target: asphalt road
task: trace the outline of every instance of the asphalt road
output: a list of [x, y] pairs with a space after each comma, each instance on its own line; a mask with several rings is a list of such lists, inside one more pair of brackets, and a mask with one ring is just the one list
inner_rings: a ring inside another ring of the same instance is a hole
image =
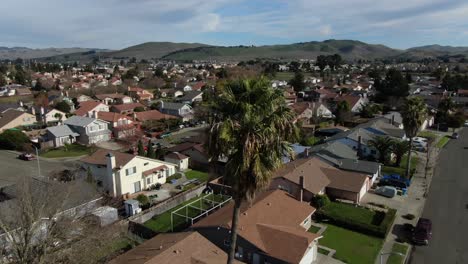
[[428, 198], [423, 212], [423, 216], [432, 220], [433, 224], [433, 236], [428, 246], [416, 246], [413, 252], [410, 263], [417, 264], [437, 264], [441, 263], [452, 264], [457, 264], [468, 263], [468, 128], [464, 128], [460, 133], [460, 138], [455, 140], [451, 140], [440, 153], [438, 162], [430, 188]]
[[[38, 172], [37, 161], [25, 161], [17, 159], [17, 154], [11, 152], [5, 151], [0, 151], [0, 187], [7, 186], [16, 183], [18, 177], [26, 176], [33, 177], [38, 177]], [[46, 176], [53, 172], [62, 170], [73, 166], [72, 162], [54, 161], [47, 160], [40, 158], [41, 175]]]

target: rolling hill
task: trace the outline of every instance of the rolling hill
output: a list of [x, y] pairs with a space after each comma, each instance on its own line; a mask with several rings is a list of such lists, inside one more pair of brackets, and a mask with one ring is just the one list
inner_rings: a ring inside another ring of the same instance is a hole
[[13, 60], [18, 58], [25, 59], [29, 59], [54, 56], [72, 53], [78, 53], [87, 52], [91, 50], [95, 50], [96, 49], [82, 48], [52, 48], [38, 49], [34, 49], [23, 47], [14, 47], [10, 48], [6, 47], [0, 47], [0, 60], [8, 59]]

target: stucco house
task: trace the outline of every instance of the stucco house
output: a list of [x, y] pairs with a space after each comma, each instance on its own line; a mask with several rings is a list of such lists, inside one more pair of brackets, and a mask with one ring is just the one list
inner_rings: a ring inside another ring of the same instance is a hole
[[31, 125], [35, 123], [36, 123], [36, 117], [33, 115], [29, 113], [12, 109], [8, 109], [0, 114], [0, 132], [3, 132], [4, 130], [14, 128], [20, 126], [24, 126]]
[[110, 112], [98, 112], [97, 115], [98, 119], [105, 121], [109, 123], [109, 128], [112, 132], [113, 138], [125, 138], [136, 134], [136, 126], [133, 119], [127, 116], [118, 113]]
[[83, 167], [90, 170], [98, 185], [103, 187], [106, 192], [115, 197], [119, 197], [126, 194], [133, 194], [145, 190], [158, 183], [163, 184], [166, 182], [166, 178], [172, 175], [176, 172], [176, 165], [168, 162], [148, 158], [120, 152], [107, 150], [103, 149], [99, 149], [93, 154], [82, 159]]
[[183, 122], [190, 121], [193, 117], [193, 111], [191, 106], [187, 104], [166, 102], [160, 101], [160, 112], [166, 114], [181, 117]]
[[[66, 120], [67, 118], [65, 113], [59, 110], [52, 108], [36, 107], [34, 106], [30, 108], [30, 112], [31, 114], [36, 116], [36, 120], [39, 122], [50, 123], [52, 122], [57, 123], [60, 121], [62, 122]], [[58, 115], [62, 116], [59, 119]]]
[[91, 116], [96, 112], [109, 112], [109, 106], [98, 101], [84, 101], [79, 104], [79, 108], [74, 112], [75, 115], [80, 116]]
[[132, 98], [123, 94], [115, 93], [113, 94], [104, 94], [96, 95], [95, 97], [103, 103], [107, 105], [114, 104], [124, 104], [131, 103], [133, 102]]
[[191, 159], [187, 156], [177, 152], [172, 152], [174, 153], [170, 153], [165, 156], [164, 159], [166, 161], [177, 165], [177, 169], [180, 171], [184, 171], [188, 169], [189, 165], [189, 159]]
[[60, 126], [48, 127], [46, 130], [46, 135], [44, 136], [44, 140], [46, 141], [50, 141], [52, 146], [56, 148], [64, 146], [66, 144], [71, 144], [76, 142], [76, 138], [80, 135], [72, 130], [69, 126], [65, 125], [58, 125]]
[[69, 127], [78, 134], [77, 142], [87, 145], [94, 144], [101, 142], [107, 141], [111, 139], [111, 131], [108, 129], [109, 123], [104, 121], [93, 118], [87, 117], [76, 116], [72, 116], [63, 123]]

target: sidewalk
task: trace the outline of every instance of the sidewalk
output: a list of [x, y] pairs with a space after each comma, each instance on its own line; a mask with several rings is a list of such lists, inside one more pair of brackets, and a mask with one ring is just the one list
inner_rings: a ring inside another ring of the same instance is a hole
[[[409, 242], [411, 238], [408, 236], [408, 232], [404, 229], [404, 224], [410, 224], [415, 225], [417, 222], [423, 211], [433, 172], [437, 160], [438, 154], [440, 150], [434, 146], [429, 154], [429, 159], [427, 162], [427, 153], [417, 153], [420, 160], [416, 168], [416, 172], [413, 176], [411, 184], [408, 191], [407, 203], [403, 206], [397, 209], [396, 217], [393, 225], [385, 240], [380, 253], [386, 253], [391, 252], [393, 245], [397, 240]], [[411, 214], [416, 216], [413, 220], [409, 220], [402, 217], [402, 215]], [[382, 259], [382, 263], [386, 263], [390, 255], [385, 255]], [[408, 244], [408, 249], [407, 254], [410, 254], [412, 245]], [[380, 254], [375, 261], [376, 264], [380, 264]], [[426, 171], [426, 167], [429, 169]]]

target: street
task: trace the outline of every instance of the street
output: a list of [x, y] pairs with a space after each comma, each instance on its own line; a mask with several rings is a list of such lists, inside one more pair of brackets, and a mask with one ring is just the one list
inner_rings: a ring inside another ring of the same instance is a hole
[[[7, 151], [0, 151], [0, 188], [6, 186], [16, 183], [18, 177], [26, 176], [33, 177], [37, 177], [38, 173], [37, 160], [31, 161], [25, 161], [17, 159], [17, 154]], [[64, 162], [60, 160], [52, 161], [47, 159], [40, 158], [41, 174], [42, 175], [48, 176], [51, 172], [66, 169], [70, 169], [72, 164], [69, 162]]]
[[428, 246], [416, 246], [410, 259], [410, 263], [417, 264], [436, 264], [440, 263], [457, 264], [468, 263], [468, 129], [464, 129], [460, 131], [460, 138], [450, 141], [440, 153], [437, 167], [436, 167], [423, 213], [423, 217], [431, 219], [433, 224], [433, 236]]

